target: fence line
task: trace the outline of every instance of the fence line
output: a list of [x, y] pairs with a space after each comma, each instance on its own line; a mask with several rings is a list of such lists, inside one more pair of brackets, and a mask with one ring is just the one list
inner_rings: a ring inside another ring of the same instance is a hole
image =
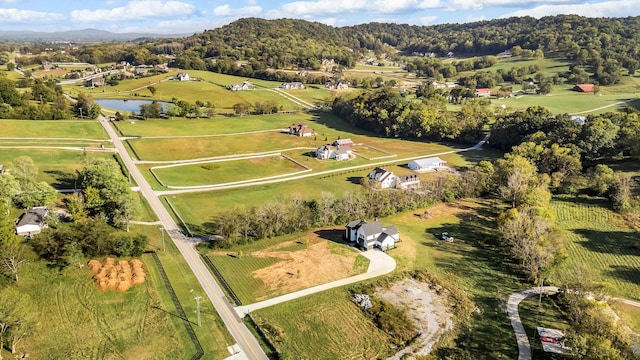
[[197, 360], [201, 359], [204, 355], [204, 351], [199, 341], [191, 324], [188, 320], [184, 311], [179, 301], [164, 269], [159, 259], [158, 255], [154, 252], [151, 253], [154, 260], [171, 298], [178, 312], [179, 317], [181, 318], [190, 337], [196, 349], [196, 353], [191, 358], [191, 360]]
[[214, 274], [217, 279], [231, 297], [236, 306], [242, 305], [241, 301], [225, 279], [207, 255], [201, 255], [205, 263]]

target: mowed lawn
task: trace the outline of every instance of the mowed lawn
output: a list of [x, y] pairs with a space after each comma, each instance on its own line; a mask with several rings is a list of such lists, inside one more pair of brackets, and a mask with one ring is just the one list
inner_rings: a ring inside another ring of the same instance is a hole
[[[73, 180], [76, 176], [76, 171], [82, 170], [85, 154], [81, 151], [75, 151], [59, 149], [4, 149], [0, 148], [0, 163], [8, 167], [10, 162], [20, 156], [27, 156], [31, 158], [38, 170], [38, 181], [44, 181], [55, 187], [62, 188], [73, 188]], [[111, 158], [115, 157], [113, 153], [106, 153], [90, 152], [89, 156]]]
[[283, 129], [295, 123], [311, 121], [310, 115], [306, 114], [275, 114], [271, 115], [232, 117], [216, 117], [209, 119], [182, 119], [160, 120], [148, 120], [131, 122], [127, 121], [122, 121], [114, 123], [124, 136], [196, 136], [220, 134], [229, 134], [269, 130]]
[[2, 128], [0, 135], [0, 139], [5, 138], [34, 138], [51, 139], [55, 138], [74, 139], [84, 139], [107, 140], [108, 136], [98, 121], [91, 121], [71, 120], [67, 121], [63, 120], [50, 121], [44, 120], [0, 120], [0, 128]]
[[554, 199], [551, 204], [556, 213], [557, 225], [564, 233], [567, 239], [568, 253], [567, 266], [574, 264], [588, 264], [596, 273], [599, 280], [609, 285], [611, 295], [622, 297], [638, 301], [640, 297], [640, 250], [638, 246], [638, 240], [640, 236], [638, 232], [629, 227], [622, 216], [608, 208], [608, 202], [603, 199], [564, 198], [560, 197]]
[[[281, 175], [292, 174], [305, 170], [305, 168], [286, 158], [280, 155], [274, 155], [249, 159], [212, 162], [197, 164], [155, 168], [152, 170], [166, 186], [195, 186], [217, 184], [261, 178]], [[189, 177], [184, 175], [189, 173]]]
[[261, 240], [244, 245], [236, 246], [225, 251], [209, 251], [208, 256], [232, 288], [243, 304], [248, 304], [340, 279], [366, 272], [370, 260], [360, 255], [358, 251], [341, 242], [343, 232], [325, 229]]
[[251, 314], [259, 324], [268, 324], [283, 331], [282, 341], [275, 343], [279, 351], [295, 359], [315, 359], [319, 360], [350, 359], [356, 360], [385, 358], [393, 352], [389, 344], [389, 335], [377, 328], [350, 299], [350, 295], [345, 289], [334, 289], [255, 311]]

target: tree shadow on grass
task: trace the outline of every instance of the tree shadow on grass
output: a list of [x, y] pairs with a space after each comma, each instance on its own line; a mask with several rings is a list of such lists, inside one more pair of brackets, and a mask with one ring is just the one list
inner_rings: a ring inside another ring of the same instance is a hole
[[638, 240], [638, 234], [635, 232], [609, 231], [602, 231], [590, 229], [575, 229], [574, 233], [583, 237], [588, 240], [578, 243], [590, 251], [606, 254], [623, 255], [640, 256], [640, 244]]
[[[475, 315], [468, 331], [456, 340], [459, 345], [472, 352], [480, 359], [492, 359], [500, 357], [513, 358], [517, 357], [517, 348], [513, 332], [505, 312], [505, 300], [511, 293], [521, 289], [521, 278], [517, 277], [516, 265], [505, 255], [495, 229], [494, 214], [486, 206], [471, 212], [464, 212], [457, 215], [460, 220], [458, 223], [445, 223], [438, 226], [426, 229], [426, 236], [421, 245], [439, 250], [447, 255], [435, 257], [437, 271], [449, 276], [450, 281], [470, 292], [479, 309], [479, 314]], [[452, 242], [444, 242], [441, 237], [442, 231], [455, 238]]]
[[[640, 269], [638, 268], [626, 265], [612, 265], [608, 271], [607, 269], [607, 274], [612, 277], [614, 277], [632, 284], [640, 285]], [[638, 296], [635, 297], [638, 298]]]
[[47, 174], [51, 176], [56, 180], [52, 184], [52, 186], [57, 189], [73, 189], [77, 185], [76, 178], [74, 173], [65, 172], [57, 170], [50, 170], [46, 171], [43, 171]]
[[197, 325], [197, 323], [194, 323], [185, 318], [184, 318], [179, 315], [166, 310], [158, 306], [152, 306], [152, 308], [164, 312], [169, 315], [177, 318], [190, 323], [193, 325]]

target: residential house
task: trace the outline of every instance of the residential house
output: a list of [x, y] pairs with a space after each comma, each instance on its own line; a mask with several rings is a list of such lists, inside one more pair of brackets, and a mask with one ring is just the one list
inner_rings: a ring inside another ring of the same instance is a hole
[[249, 90], [254, 88], [254, 85], [248, 81], [244, 81], [243, 83], [239, 83], [231, 84], [229, 87], [230, 90], [235, 91], [240, 91]]
[[382, 168], [377, 167], [368, 174], [369, 183], [373, 186], [378, 188], [383, 189], [391, 188], [395, 186], [397, 181], [397, 176], [393, 174], [393, 173]]
[[133, 74], [137, 76], [140, 75], [146, 75], [148, 71], [146, 67], [140, 66], [138, 66], [133, 69]]
[[432, 85], [434, 88], [435, 89], [454, 88], [458, 85], [454, 82], [448, 82], [438, 83], [437, 81], [433, 81], [432, 84]]
[[180, 72], [176, 75], [174, 79], [178, 81], [190, 81], [190, 77], [189, 74]]
[[491, 96], [491, 90], [488, 88], [477, 88], [475, 91], [475, 96], [478, 97], [487, 97]]
[[16, 230], [17, 235], [28, 236], [40, 233], [46, 226], [45, 220], [48, 214], [48, 207], [34, 207], [26, 212], [17, 223]]
[[433, 157], [429, 158], [421, 159], [410, 161], [407, 166], [412, 170], [420, 172], [432, 171], [446, 166], [446, 162], [438, 157]]
[[154, 70], [157, 72], [161, 73], [165, 73], [169, 72], [169, 69], [167, 65], [165, 64], [158, 64], [154, 66]]
[[352, 147], [354, 144], [350, 138], [346, 138], [344, 139], [338, 139], [334, 141], [331, 145], [334, 146], [339, 146], [344, 147], [342, 146]]
[[285, 82], [281, 84], [280, 88], [285, 89], [304, 89], [305, 87], [303, 83], [301, 82]]
[[42, 64], [42, 69], [45, 71], [49, 71], [55, 69], [55, 65], [52, 63], [48, 61], [43, 61]]
[[352, 149], [348, 146], [334, 146], [327, 144], [322, 146], [315, 150], [315, 154], [316, 158], [321, 159], [334, 159], [340, 161], [348, 161], [352, 154]]
[[105, 85], [105, 81], [104, 78], [100, 77], [96, 78], [94, 78], [88, 79], [85, 83], [85, 87], [89, 87], [91, 88], [103, 86]]
[[402, 189], [413, 189], [417, 188], [420, 183], [420, 179], [418, 175], [414, 174], [410, 174], [412, 175], [408, 175], [398, 176], [396, 184], [396, 187]]
[[578, 92], [588, 93], [589, 92], [595, 92], [595, 85], [593, 84], [576, 84], [573, 89], [574, 90]]
[[584, 125], [586, 123], [587, 117], [585, 116], [571, 116], [571, 120], [572, 120], [577, 123], [581, 125]]
[[365, 250], [370, 250], [374, 248], [378, 248], [384, 251], [395, 247], [395, 243], [400, 242], [399, 231], [393, 226], [383, 226], [377, 219], [373, 222], [369, 223], [363, 220], [357, 220], [349, 222], [346, 226], [345, 237], [348, 242], [355, 243], [356, 246]]
[[333, 90], [348, 89], [349, 87], [347, 82], [342, 80], [341, 80], [337, 82], [328, 82], [325, 84], [325, 88], [328, 89]]
[[293, 124], [287, 128], [287, 132], [291, 135], [305, 137], [309, 137], [315, 135], [315, 132], [305, 124], [301, 123], [297, 123], [299, 124]]

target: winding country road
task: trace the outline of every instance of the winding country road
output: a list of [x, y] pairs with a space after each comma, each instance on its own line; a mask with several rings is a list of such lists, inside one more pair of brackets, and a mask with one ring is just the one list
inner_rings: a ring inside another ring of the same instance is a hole
[[266, 360], [268, 359], [258, 342], [242, 321], [224, 295], [220, 287], [202, 261], [194, 247], [194, 243], [184, 236], [180, 231], [177, 225], [134, 163], [122, 142], [109, 122], [105, 117], [100, 116], [99, 120], [115, 146], [129, 172], [139, 186], [141, 193], [146, 199], [171, 238], [200, 283], [207, 296], [220, 316], [226, 327], [238, 344], [244, 358]]

